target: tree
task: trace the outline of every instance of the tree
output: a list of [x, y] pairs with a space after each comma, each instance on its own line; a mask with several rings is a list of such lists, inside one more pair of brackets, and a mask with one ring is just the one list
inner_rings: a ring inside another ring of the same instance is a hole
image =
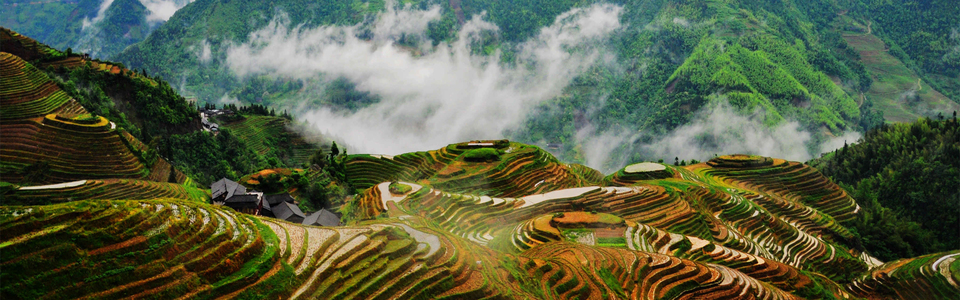
[[331, 149], [331, 156], [334, 157], [338, 156], [340, 153], [340, 151], [337, 146], [336, 142], [332, 142]]
[[327, 155], [321, 147], [310, 159], [310, 164], [318, 167], [322, 169], [322, 168], [326, 168], [328, 166], [329, 160]]

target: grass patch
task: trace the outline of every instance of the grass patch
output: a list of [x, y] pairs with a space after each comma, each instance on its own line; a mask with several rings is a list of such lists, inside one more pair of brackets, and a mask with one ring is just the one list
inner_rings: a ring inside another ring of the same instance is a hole
[[464, 160], [472, 162], [491, 162], [500, 160], [500, 154], [498, 150], [491, 148], [479, 148], [469, 150], [463, 153]]

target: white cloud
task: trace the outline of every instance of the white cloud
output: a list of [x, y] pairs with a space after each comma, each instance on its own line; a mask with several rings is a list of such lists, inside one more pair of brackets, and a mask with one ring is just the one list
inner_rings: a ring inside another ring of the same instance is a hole
[[96, 24], [103, 20], [106, 11], [112, 4], [115, 0], [104, 0], [101, 4], [94, 18], [90, 19], [86, 17], [82, 20], [82, 30], [87, 30], [91, 26]]
[[820, 145], [819, 154], [821, 154], [834, 151], [834, 150], [842, 148], [846, 144], [853, 144], [858, 142], [862, 136], [862, 134], [854, 131], [849, 131], [851, 132], [846, 132], [842, 135], [838, 137], [832, 137], [827, 140]]
[[166, 21], [177, 11], [181, 8], [194, 1], [195, 0], [140, 0], [140, 3], [146, 7], [149, 12], [147, 19], [148, 22], [153, 22]]
[[[553, 24], [540, 30], [538, 35], [519, 46], [518, 65], [502, 63], [498, 54], [486, 56], [472, 54], [470, 45], [481, 32], [499, 30], [496, 26], [475, 17], [462, 27], [459, 40], [450, 44], [444, 43], [419, 56], [395, 45], [391, 38], [400, 33], [422, 34], [428, 22], [439, 18], [436, 7], [423, 11], [407, 7], [382, 13], [375, 24], [371, 41], [357, 38], [359, 26], [326, 26], [315, 28], [291, 27], [282, 17], [252, 34], [247, 43], [227, 49], [226, 64], [237, 76], [264, 75], [301, 79], [315, 78], [319, 76], [342, 77], [356, 84], [358, 90], [373, 93], [381, 98], [379, 103], [348, 113], [323, 108], [309, 109], [299, 114], [321, 130], [355, 147], [351, 152], [392, 154], [438, 148], [446, 144], [475, 139], [501, 139], [505, 130], [516, 128], [532, 107], [559, 94], [570, 81], [601, 58], [600, 42], [620, 27], [619, 18], [622, 8], [613, 5], [599, 4], [584, 8], [577, 8], [558, 16]], [[397, 29], [380, 28], [402, 23], [411, 25]]]
[[210, 43], [205, 39], [201, 41], [200, 40], [199, 45], [195, 46], [191, 46], [189, 49], [190, 51], [194, 51], [197, 56], [199, 62], [205, 64], [209, 63], [212, 59], [212, 52]]
[[425, 32], [428, 26], [428, 23], [441, 17], [440, 10], [440, 6], [434, 6], [425, 11], [415, 10], [411, 9], [411, 4], [407, 4], [404, 8], [397, 10], [393, 4], [389, 2], [386, 6], [387, 11], [379, 15], [373, 29], [374, 38], [380, 42], [384, 42], [397, 39], [406, 34], [411, 34], [425, 37]]
[[609, 174], [623, 167], [628, 161], [629, 149], [633, 143], [640, 135], [634, 130], [622, 129], [616, 129], [599, 132], [593, 125], [588, 125], [578, 130], [575, 137], [580, 146], [585, 161], [585, 165], [598, 170], [605, 174]]
[[226, 93], [222, 95], [222, 96], [218, 101], [218, 106], [222, 106], [231, 104], [236, 105], [242, 105], [242, 103], [235, 97], [230, 96]]
[[695, 159], [706, 160], [716, 155], [733, 154], [752, 154], [803, 162], [829, 151], [842, 147], [844, 140], [852, 143], [859, 139], [859, 132], [848, 132], [839, 137], [834, 137], [814, 147], [820, 153], [810, 153], [808, 146], [813, 143], [812, 134], [801, 128], [797, 121], [785, 121], [774, 127], [768, 127], [763, 124], [764, 114], [759, 110], [749, 115], [744, 115], [738, 112], [725, 101], [719, 101], [709, 104], [696, 114], [696, 118], [690, 122], [675, 129], [657, 141], [639, 146], [642, 152], [669, 162], [675, 157], [685, 160]]

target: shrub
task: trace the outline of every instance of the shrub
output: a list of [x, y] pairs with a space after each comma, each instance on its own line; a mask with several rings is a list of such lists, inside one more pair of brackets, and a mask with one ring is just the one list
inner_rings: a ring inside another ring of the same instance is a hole
[[412, 187], [408, 185], [402, 183], [396, 182], [392, 182], [389, 186], [389, 192], [395, 194], [405, 194], [411, 191]]
[[474, 162], [487, 162], [496, 161], [500, 160], [500, 155], [497, 149], [490, 148], [480, 148], [476, 149], [472, 149], [467, 151], [463, 154], [464, 160]]

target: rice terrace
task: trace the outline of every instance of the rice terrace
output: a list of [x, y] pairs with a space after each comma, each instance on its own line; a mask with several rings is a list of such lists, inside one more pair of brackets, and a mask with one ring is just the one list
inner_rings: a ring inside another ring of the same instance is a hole
[[953, 1], [718, 1], [643, 0], [639, 1], [365, 0], [331, 1], [124, 0], [34, 1], [11, 0], [0, 5], [0, 276], [0, 299], [927, 299], [960, 299], [960, 70], [960, 8]]

